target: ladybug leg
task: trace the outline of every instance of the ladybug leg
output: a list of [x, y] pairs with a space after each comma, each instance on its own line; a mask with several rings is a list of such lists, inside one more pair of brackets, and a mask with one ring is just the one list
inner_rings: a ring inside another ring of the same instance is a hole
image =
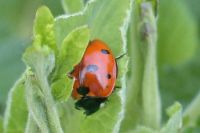
[[67, 76], [72, 79], [73, 79], [73, 74], [75, 70], [74, 67], [68, 74], [67, 72]]
[[125, 54], [120, 55], [114, 59], [118, 60], [121, 59], [123, 56], [127, 54], [128, 53], [123, 53]]
[[121, 88], [121, 86], [115, 86], [114, 89]]
[[115, 58], [116, 64], [116, 70], [117, 68], [116, 73], [116, 77], [118, 77], [118, 66], [117, 61], [127, 54], [128, 53], [125, 53]]
[[75, 109], [80, 110], [81, 110], [79, 105], [76, 103], [75, 105]]
[[113, 94], [116, 90], [117, 89], [121, 88], [121, 86], [115, 86], [112, 92]]

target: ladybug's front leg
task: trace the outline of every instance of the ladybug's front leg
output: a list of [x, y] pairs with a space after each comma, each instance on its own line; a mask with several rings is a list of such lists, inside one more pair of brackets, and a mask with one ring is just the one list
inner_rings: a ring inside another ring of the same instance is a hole
[[124, 57], [122, 56], [124, 56], [128, 53], [123, 53], [125, 54], [120, 55], [114, 59], [118, 60], [122, 58]]
[[117, 89], [121, 88], [121, 86], [115, 86], [112, 92], [113, 94], [116, 90]]

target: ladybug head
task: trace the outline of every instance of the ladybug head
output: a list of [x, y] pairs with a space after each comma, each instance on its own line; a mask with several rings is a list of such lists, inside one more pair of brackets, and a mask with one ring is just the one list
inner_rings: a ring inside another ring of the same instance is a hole
[[86, 96], [89, 92], [89, 88], [87, 87], [82, 86], [77, 89], [78, 94], [83, 95], [81, 96]]
[[90, 115], [97, 111], [100, 107], [101, 103], [105, 102], [107, 99], [106, 97], [100, 98], [102, 97], [93, 97], [85, 96], [87, 97], [83, 97], [75, 103], [75, 108], [78, 109], [82, 108], [86, 111], [84, 112], [86, 115]]

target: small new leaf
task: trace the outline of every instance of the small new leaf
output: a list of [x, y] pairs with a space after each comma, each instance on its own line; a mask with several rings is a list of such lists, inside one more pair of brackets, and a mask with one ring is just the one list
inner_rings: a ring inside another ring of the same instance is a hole
[[33, 71], [34, 72], [35, 72], [37, 76], [41, 77], [41, 75], [49, 75], [52, 71], [54, 67], [55, 59], [53, 51], [47, 46], [43, 45], [45, 46], [32, 46], [26, 49], [25, 53], [23, 55], [23, 59], [25, 63], [29, 66], [30, 66]]
[[46, 6], [42, 6], [42, 7], [38, 9], [36, 15], [34, 25], [34, 30], [33, 28], [34, 34], [34, 41], [33, 45], [47, 45], [51, 48], [56, 51], [57, 50], [56, 46], [54, 30], [54, 18], [51, 12]]
[[165, 126], [161, 129], [161, 133], [178, 133], [180, 129], [182, 126], [182, 107], [180, 103], [176, 102], [176, 103], [167, 109], [167, 114], [168, 114], [170, 118]]

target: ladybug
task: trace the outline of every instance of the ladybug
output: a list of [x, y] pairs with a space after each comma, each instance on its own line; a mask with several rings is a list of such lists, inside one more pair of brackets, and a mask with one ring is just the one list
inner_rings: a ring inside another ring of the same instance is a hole
[[101, 103], [105, 102], [109, 96], [110, 96], [113, 91], [115, 87], [115, 83], [117, 78], [117, 70], [118, 72], [117, 64], [116, 60], [112, 52], [108, 46], [103, 41], [96, 39], [97, 40], [90, 41], [81, 60], [68, 75], [70, 77], [74, 79], [74, 83], [73, 87], [72, 96], [77, 101], [74, 106], [78, 109], [83, 108], [85, 111], [85, 115], [89, 115], [97, 111], [100, 107]]

